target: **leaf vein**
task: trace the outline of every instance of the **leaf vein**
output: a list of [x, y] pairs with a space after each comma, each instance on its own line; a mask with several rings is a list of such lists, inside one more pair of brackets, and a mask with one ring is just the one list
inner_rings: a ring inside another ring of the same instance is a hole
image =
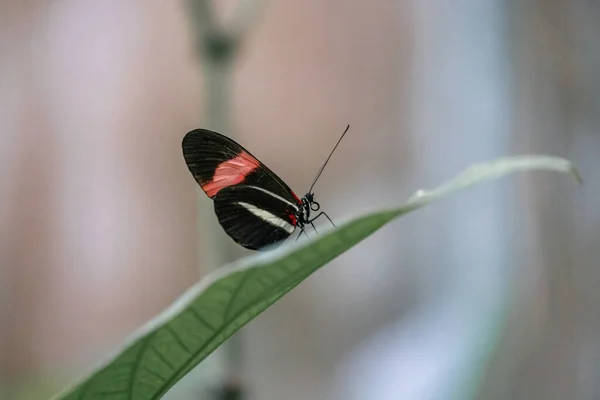
[[130, 380], [129, 379], [129, 384], [127, 398], [130, 400], [134, 400], [133, 394], [134, 390], [134, 384], [141, 361], [146, 349], [149, 345], [155, 335], [155, 332], [151, 332], [146, 338], [143, 342], [137, 355], [133, 362]]
[[193, 306], [189, 308], [190, 311], [193, 315], [198, 321], [206, 326], [214, 332], [218, 329], [208, 322], [205, 318], [201, 316], [197, 310], [193, 307]]
[[150, 348], [159, 359], [172, 370], [175, 371], [177, 370], [165, 356], [165, 355], [160, 352], [155, 346], [150, 347]]
[[234, 290], [228, 303], [224, 313], [224, 320], [229, 320], [229, 316], [232, 310], [234, 304], [237, 298], [245, 285], [250, 279], [257, 271], [257, 269], [252, 269], [247, 271], [240, 281], [238, 285]]
[[183, 350], [189, 354], [193, 353], [192, 352], [189, 348], [184, 342], [177, 332], [172, 326], [168, 324], [166, 327], [175, 340]]

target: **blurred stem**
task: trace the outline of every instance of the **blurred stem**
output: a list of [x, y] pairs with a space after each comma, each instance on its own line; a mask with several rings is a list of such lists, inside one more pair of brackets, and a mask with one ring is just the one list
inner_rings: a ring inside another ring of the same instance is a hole
[[[206, 92], [205, 96], [206, 124], [208, 128], [231, 136], [230, 112], [231, 108], [231, 98], [235, 56], [235, 41], [217, 36], [207, 39], [205, 53], [204, 71]], [[210, 254], [213, 258], [207, 260], [212, 270], [231, 261], [228, 250], [229, 244], [217, 222], [213, 217]], [[224, 346], [223, 350], [226, 358], [226, 373], [230, 376], [238, 376], [241, 368], [243, 348], [241, 338], [239, 334], [230, 339]], [[203, 197], [199, 203], [206, 202]], [[203, 225], [199, 223], [199, 227], [201, 230]]]
[[230, 119], [229, 115], [231, 94], [232, 66], [228, 63], [222, 63], [206, 62], [204, 66], [205, 71], [207, 99], [206, 110], [206, 124], [209, 128], [219, 132], [228, 133], [230, 130]]
[[[240, 0], [235, 15], [233, 26], [228, 31], [219, 23], [212, 3], [208, 0], [187, 0], [195, 37], [195, 43], [203, 60], [205, 108], [205, 127], [231, 136], [230, 112], [233, 75], [237, 52], [240, 43], [259, 15], [265, 0]], [[212, 214], [212, 206], [201, 193], [198, 203], [198, 211], [199, 259], [208, 271], [212, 270], [230, 261], [227, 249], [229, 243], [225, 241], [225, 237]], [[230, 377], [238, 375], [241, 368], [242, 344], [239, 333], [227, 343], [225, 349], [225, 372]]]
[[[231, 136], [230, 112], [231, 108], [231, 96], [235, 57], [235, 43], [223, 35], [215, 32], [210, 32], [205, 35], [202, 45], [205, 95], [205, 126], [209, 129]], [[199, 205], [199, 218], [198, 225], [200, 238], [204, 239], [198, 248], [205, 254], [200, 254], [200, 259], [204, 259], [204, 266], [210, 271], [230, 261], [227, 250], [227, 244], [216, 219], [209, 215], [213, 212], [212, 204], [206, 201], [204, 194], [200, 194]], [[205, 229], [207, 220], [213, 221], [209, 224], [209, 229]]]

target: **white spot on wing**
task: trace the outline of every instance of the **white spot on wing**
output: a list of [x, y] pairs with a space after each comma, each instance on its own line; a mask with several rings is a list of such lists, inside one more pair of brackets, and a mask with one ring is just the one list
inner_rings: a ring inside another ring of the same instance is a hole
[[263, 209], [257, 207], [251, 204], [243, 202], [236, 203], [241, 206], [257, 217], [266, 222], [272, 225], [283, 229], [289, 233], [293, 233], [295, 229], [295, 226], [283, 219]]

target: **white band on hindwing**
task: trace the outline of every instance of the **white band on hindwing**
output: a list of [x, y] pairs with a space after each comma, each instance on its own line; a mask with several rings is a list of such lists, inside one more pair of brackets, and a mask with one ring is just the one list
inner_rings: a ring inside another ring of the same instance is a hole
[[247, 186], [248, 188], [252, 188], [258, 190], [267, 194], [287, 204], [291, 207], [296, 211], [300, 210], [299, 209], [298, 204], [294, 203], [291, 202], [280, 196], [260, 187], [256, 186]]
[[289, 222], [265, 210], [255, 206], [249, 203], [243, 202], [237, 202], [237, 204], [244, 208], [255, 216], [268, 223], [276, 227], [281, 228], [290, 234], [294, 232], [295, 226]]

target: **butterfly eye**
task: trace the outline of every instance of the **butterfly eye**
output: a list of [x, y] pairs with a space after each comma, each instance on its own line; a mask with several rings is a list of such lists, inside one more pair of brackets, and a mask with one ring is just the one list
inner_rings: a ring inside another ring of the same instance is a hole
[[318, 211], [320, 208], [320, 206], [318, 202], [314, 201], [313, 201], [310, 206], [311, 210], [314, 211]]

